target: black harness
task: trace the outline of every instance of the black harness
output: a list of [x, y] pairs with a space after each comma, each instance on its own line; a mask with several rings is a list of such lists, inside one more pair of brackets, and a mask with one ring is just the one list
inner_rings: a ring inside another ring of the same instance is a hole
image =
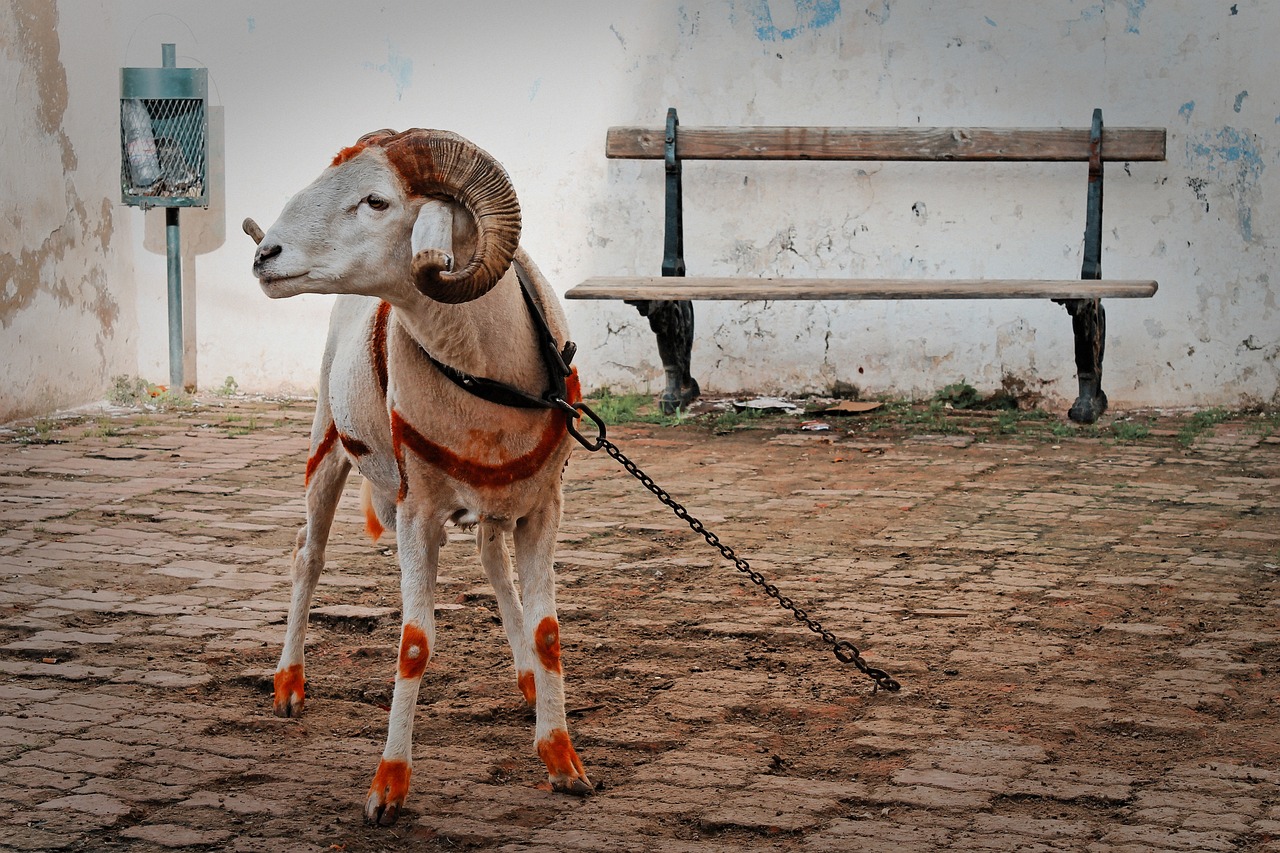
[[576, 343], [567, 340], [563, 348], [559, 347], [542, 311], [533, 295], [527, 273], [518, 262], [513, 262], [524, 301], [529, 311], [538, 339], [538, 347], [546, 369], [551, 387], [540, 397], [498, 380], [476, 376], [441, 362], [423, 348], [422, 352], [440, 373], [467, 392], [489, 402], [509, 407], [571, 410], [577, 417], [577, 411], [567, 399], [566, 379], [572, 373], [569, 366], [576, 352]]

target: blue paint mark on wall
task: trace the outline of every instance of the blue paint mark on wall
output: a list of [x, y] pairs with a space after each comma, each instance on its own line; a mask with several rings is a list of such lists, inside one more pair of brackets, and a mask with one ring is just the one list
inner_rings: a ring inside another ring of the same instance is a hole
[[1128, 15], [1126, 26], [1126, 32], [1134, 34], [1139, 34], [1139, 27], [1140, 19], [1146, 4], [1145, 0], [1124, 0]]
[[529, 98], [530, 102], [534, 101], [538, 94], [542, 81], [541, 77], [534, 80], [534, 81], [530, 89]]
[[1178, 109], [1178, 114], [1188, 123], [1195, 108], [1195, 101], [1193, 100], [1184, 104]]
[[1229, 126], [1216, 131], [1206, 131], [1197, 138], [1187, 138], [1187, 160], [1200, 162], [1207, 173], [1219, 182], [1225, 183], [1236, 201], [1239, 231], [1245, 241], [1253, 241], [1252, 220], [1252, 208], [1255, 202], [1260, 201], [1260, 180], [1265, 167], [1256, 135]]
[[[765, 42], [793, 39], [806, 31], [819, 30], [829, 26], [839, 18], [841, 10], [841, 0], [756, 0], [753, 12], [757, 37]], [[776, 23], [772, 6], [779, 7], [778, 19], [784, 22], [781, 27]], [[788, 3], [794, 3], [794, 12], [784, 6]]]
[[989, 25], [993, 27], [997, 26], [996, 22], [989, 17], [984, 17], [984, 21]]
[[1246, 97], [1247, 99], [1249, 92], [1246, 90], [1241, 92], [1236, 96], [1233, 108], [1234, 112], [1241, 113], [1243, 103]]
[[250, 15], [247, 20], [247, 28], [250, 33], [254, 32], [256, 28], [256, 19]]
[[386, 63], [375, 63], [367, 61], [362, 64], [365, 69], [387, 74], [391, 77], [396, 89], [396, 99], [401, 101], [405, 89], [411, 85], [413, 66], [412, 59], [400, 53], [398, 49], [388, 40], [388, 59]]

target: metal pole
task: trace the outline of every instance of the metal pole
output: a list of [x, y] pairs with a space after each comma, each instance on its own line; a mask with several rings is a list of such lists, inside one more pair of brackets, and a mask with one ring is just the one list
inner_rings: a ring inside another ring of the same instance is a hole
[[181, 281], [181, 262], [179, 220], [179, 208], [168, 206], [165, 210], [166, 218], [166, 233], [168, 297], [170, 389], [173, 394], [184, 390], [184, 366], [182, 290]]
[[[171, 393], [181, 393], [184, 389], [184, 368], [183, 323], [179, 211], [178, 207], [165, 207], [167, 263], [169, 344], [170, 387]], [[162, 68], [176, 68], [175, 44], [163, 43], [162, 48]]]

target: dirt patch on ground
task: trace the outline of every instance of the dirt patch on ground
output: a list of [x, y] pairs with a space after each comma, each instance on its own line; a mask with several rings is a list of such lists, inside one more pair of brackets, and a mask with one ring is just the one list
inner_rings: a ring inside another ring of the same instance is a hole
[[270, 715], [270, 678], [283, 636], [290, 547], [303, 513], [302, 482], [310, 409], [306, 402], [206, 401], [193, 409], [44, 421], [6, 432], [0, 451], [0, 849], [240, 850], [525, 849], [592, 850], [1280, 849], [1280, 608], [1280, 444], [1274, 415], [1137, 416], [1085, 431], [1053, 419], [909, 408], [879, 419], [832, 419], [824, 431], [784, 418], [616, 427], [610, 434], [657, 481], [809, 614], [902, 682], [900, 693], [877, 692], [603, 455], [573, 455], [557, 567], [571, 729], [598, 792], [584, 801], [549, 792], [472, 537], [459, 532], [445, 549], [438, 592], [438, 651], [425, 676], [416, 720], [414, 781], [407, 812], [393, 829], [364, 828], [359, 809], [382, 747], [400, 622], [394, 545], [368, 543], [352, 483], [339, 515], [308, 641], [308, 710], [300, 720]]

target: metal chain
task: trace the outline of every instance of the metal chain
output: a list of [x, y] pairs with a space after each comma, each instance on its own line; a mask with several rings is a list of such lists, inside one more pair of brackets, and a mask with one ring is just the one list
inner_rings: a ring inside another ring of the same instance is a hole
[[573, 408], [590, 416], [601, 432], [594, 442], [588, 442], [573, 427], [573, 419], [570, 419], [570, 432], [584, 447], [593, 452], [602, 449], [674, 513], [744, 574], [764, 593], [833, 648], [834, 656], [843, 663], [852, 664], [875, 682], [873, 694], [881, 687], [892, 693], [900, 690], [900, 684], [886, 672], [867, 664], [857, 647], [847, 640], [840, 640], [789, 598], [725, 544], [667, 492], [659, 486], [612, 442], [605, 437], [603, 424], [584, 404], [578, 403]]

